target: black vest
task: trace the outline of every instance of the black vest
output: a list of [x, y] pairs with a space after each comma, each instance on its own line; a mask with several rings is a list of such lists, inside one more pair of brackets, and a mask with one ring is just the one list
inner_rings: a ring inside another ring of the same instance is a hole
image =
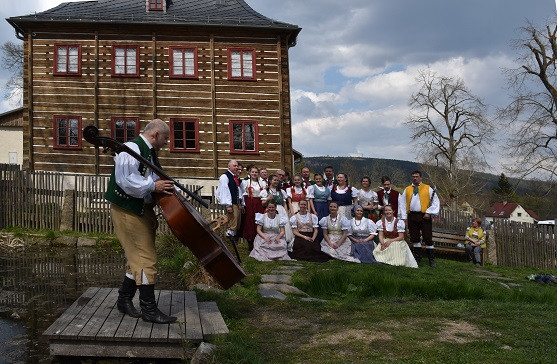
[[232, 203], [234, 205], [239, 203], [239, 189], [234, 178], [234, 176], [231, 172], [227, 170], [225, 173], [227, 175], [228, 179], [228, 187], [230, 191]]

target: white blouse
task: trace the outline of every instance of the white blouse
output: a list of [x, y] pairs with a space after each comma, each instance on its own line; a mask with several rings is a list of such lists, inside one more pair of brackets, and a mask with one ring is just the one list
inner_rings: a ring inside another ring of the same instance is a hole
[[[292, 187], [288, 187], [286, 191], [286, 194], [288, 198], [292, 198]], [[298, 194], [302, 194], [303, 192], [303, 188], [301, 187], [295, 187], [295, 186], [293, 187], [297, 195]], [[309, 198], [307, 192], [307, 188], [306, 191], [306, 200]]]
[[335, 192], [339, 194], [343, 194], [347, 193], [349, 187], [351, 188], [353, 198], [359, 196], [359, 190], [356, 188], [352, 186], [347, 186], [346, 187], [342, 189], [338, 187], [338, 185], [337, 184], [335, 191]]
[[281, 194], [285, 200], [286, 202], [286, 193], [284, 190], [278, 189], [280, 190], [275, 190], [271, 188], [268, 193], [267, 189], [263, 189], [260, 193], [260, 196], [262, 200], [266, 199], [268, 196], [270, 194], [274, 196]]
[[[350, 221], [344, 216], [340, 216], [341, 230], [349, 230], [350, 228]], [[331, 215], [324, 217], [319, 221], [319, 226], [324, 229], [328, 229], [327, 218]]]
[[361, 200], [369, 201], [373, 201], [373, 205], [378, 203], [378, 196], [376, 192], [372, 190], [366, 191], [365, 192], [362, 188], [360, 191], [359, 189], [358, 200], [359, 204], [363, 206], [363, 203], [360, 203]]
[[366, 237], [370, 235], [376, 235], [377, 231], [376, 224], [370, 219], [364, 217], [358, 222], [354, 217], [350, 222], [350, 228], [347, 235], [362, 236]]
[[[315, 198], [315, 192], [314, 194], [315, 189], [319, 189], [321, 192], [325, 192], [326, 189], [329, 189], [325, 186], [322, 186], [320, 187], [316, 185], [312, 185], [307, 188], [307, 197], [308, 199], [312, 199]], [[330, 190], [328, 200], [330, 200]]]
[[250, 179], [248, 180], [243, 180], [241, 184], [241, 190], [243, 191], [243, 195], [245, 196], [249, 196], [249, 187], [253, 188], [252, 189], [252, 197], [260, 197], [261, 191], [266, 189], [266, 183], [263, 181], [254, 182]]
[[[396, 219], [397, 218], [392, 218], [394, 219], [390, 222], [386, 219], [385, 218], [385, 223], [386, 227], [383, 226], [382, 219], [378, 220], [376, 224], [377, 230], [378, 231], [394, 231], [394, 223]], [[398, 219], [397, 227], [397, 231], [400, 232], [404, 232], [405, 230], [405, 224], [403, 220], [402, 219]]]
[[255, 221], [257, 225], [261, 225], [263, 233], [280, 233], [280, 227], [284, 227], [288, 221], [286, 217], [282, 217], [277, 213], [272, 220], [267, 214], [256, 213]]
[[302, 214], [298, 213], [293, 216], [289, 219], [292, 228], [296, 228], [297, 230], [297, 226], [298, 218], [301, 223], [306, 224], [309, 222], [309, 216], [311, 215], [312, 224], [314, 228], [318, 228], [319, 226], [318, 217], [314, 214], [307, 213], [304, 215], [300, 215]]

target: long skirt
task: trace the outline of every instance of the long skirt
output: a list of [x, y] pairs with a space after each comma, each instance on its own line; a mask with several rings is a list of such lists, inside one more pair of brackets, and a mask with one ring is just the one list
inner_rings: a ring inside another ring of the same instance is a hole
[[[254, 241], [254, 247], [249, 256], [257, 260], [262, 261], [287, 260], [292, 260], [289, 256], [287, 250], [287, 244], [284, 238], [280, 239], [279, 243], [277, 243], [273, 240], [268, 244], [261, 236], [257, 235]], [[279, 234], [266, 233], [272, 240]]]
[[[296, 235], [293, 244], [293, 250], [288, 254], [292, 258], [298, 260], [314, 262], [325, 262], [331, 260], [330, 256], [322, 252], [320, 244], [318, 240], [311, 242], [301, 238]], [[303, 235], [309, 237], [313, 236], [313, 233], [309, 232], [299, 232]]]
[[356, 243], [352, 242], [352, 256], [357, 259], [362, 263], [378, 264], [379, 263], [374, 257], [373, 252], [376, 245], [372, 240], [368, 242], [360, 243]]
[[[347, 237], [345, 241], [341, 246], [336, 249], [331, 248], [328, 244], [324, 238], [320, 243], [322, 252], [326, 253], [333, 258], [337, 259], [351, 262], [360, 263], [359, 260], [350, 255], [351, 253], [351, 242]], [[342, 235], [334, 233], [329, 233], [329, 237], [331, 242], [335, 243], [340, 239]]]
[[[328, 216], [330, 213], [328, 205], [328, 203], [326, 202], [315, 201], [314, 199], [313, 203], [317, 213], [318, 218], [318, 222], [319, 221], [324, 217]], [[322, 229], [320, 226], [318, 229], [318, 234], [316, 238], [316, 241], [320, 242], [323, 238], [323, 234]]]
[[381, 244], [377, 245], [373, 252], [373, 256], [375, 257], [376, 261], [387, 264], [397, 266], [404, 266], [414, 268], [418, 268], [418, 265], [408, 245], [405, 241], [393, 241], [385, 250], [381, 250]]
[[240, 237], [244, 238], [249, 242], [254, 240], [257, 233], [256, 231], [255, 216], [256, 213], [263, 213], [264, 209], [262, 205], [260, 197], [251, 197], [253, 198], [246, 197], [245, 202], [244, 214], [242, 216], [242, 221], [240, 231]]
[[288, 245], [288, 251], [292, 251], [292, 245], [294, 240], [294, 236], [292, 230], [291, 225], [289, 221], [289, 217], [287, 212], [285, 208], [281, 205], [277, 205], [277, 211], [280, 217], [284, 217], [287, 221], [287, 223], [284, 227], [285, 231], [285, 233], [284, 237]]

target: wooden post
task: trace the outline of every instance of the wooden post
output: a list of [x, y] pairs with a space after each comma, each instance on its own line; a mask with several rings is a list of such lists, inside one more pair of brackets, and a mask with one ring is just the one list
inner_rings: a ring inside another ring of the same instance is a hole
[[[281, 156], [281, 164], [279, 168], [285, 168], [286, 164], [286, 157], [285, 152], [287, 149], [285, 145], [284, 134], [285, 130], [284, 125], [283, 94], [282, 54], [281, 45], [281, 37], [277, 35], [277, 52], [278, 72], [277, 79], [278, 83], [279, 105], [279, 112], [280, 134]], [[290, 166], [290, 173], [293, 174], [293, 166]], [[292, 147], [292, 144], [289, 145]]]
[[[99, 107], [98, 103], [99, 95], [99, 39], [98, 30], [95, 33], [95, 56], [94, 63], [95, 67], [94, 76], [94, 123], [97, 128], [99, 128]], [[100, 162], [99, 147], [95, 147], [95, 174], [98, 175], [100, 174]]]
[[152, 96], [153, 110], [152, 108], [153, 119], [157, 119], [157, 53], [156, 44], [157, 46], [156, 38], [156, 34], [154, 31], [152, 34], [152, 70], [153, 74], [152, 85]]
[[29, 132], [29, 167], [28, 165], [29, 170], [34, 170], [34, 153], [33, 149], [34, 141], [34, 137], [33, 106], [33, 33], [30, 29], [28, 32], [28, 52], [27, 63], [28, 67], [27, 71], [27, 90], [28, 100], [27, 104]]
[[219, 178], [218, 165], [218, 149], [217, 126], [216, 102], [215, 69], [215, 59], [214, 38], [214, 34], [210, 34], [210, 53], [211, 75], [211, 107], [212, 111], [211, 116], [212, 127], [213, 149], [213, 163], [214, 169], [213, 174], [214, 178]]
[[487, 235], [486, 247], [487, 251], [487, 260], [491, 263], [489, 264], [498, 265], [497, 256], [497, 245], [495, 237], [495, 231], [493, 228]]

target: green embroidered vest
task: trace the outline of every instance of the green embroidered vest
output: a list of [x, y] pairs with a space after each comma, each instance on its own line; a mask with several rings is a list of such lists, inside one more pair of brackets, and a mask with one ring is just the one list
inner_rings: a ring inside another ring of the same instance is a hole
[[[115, 169], [114, 167], [108, 184], [107, 190], [104, 195], [105, 199], [116, 205], [137, 215], [143, 216], [144, 212], [144, 198], [137, 198], [129, 195], [116, 183], [115, 174]], [[139, 145], [140, 155], [146, 159], [151, 161], [151, 150], [142, 138], [139, 136], [130, 141]], [[142, 176], [146, 175], [148, 168], [141, 162], [139, 166], [139, 171]], [[160, 166], [157, 160], [156, 164], [159, 168]]]

